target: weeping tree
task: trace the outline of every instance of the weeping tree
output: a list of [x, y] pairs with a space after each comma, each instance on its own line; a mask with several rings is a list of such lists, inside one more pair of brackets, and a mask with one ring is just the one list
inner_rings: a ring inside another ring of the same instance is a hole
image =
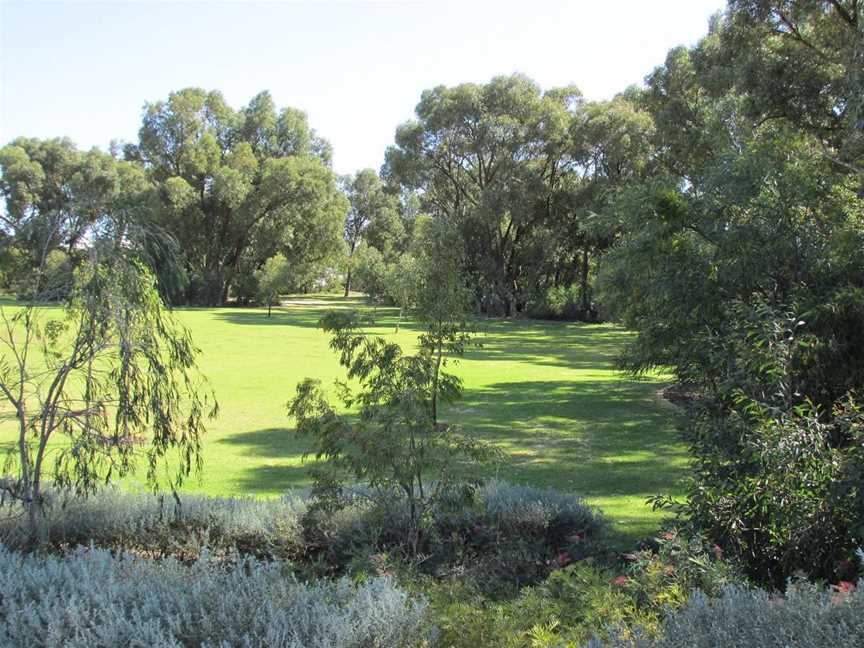
[[163, 307], [152, 272], [133, 258], [118, 252], [99, 256], [94, 249], [88, 262], [77, 269], [69, 298], [60, 317], [34, 303], [23, 307], [0, 310], [0, 393], [13, 410], [17, 431], [7, 457], [0, 491], [3, 503], [20, 506], [28, 517], [32, 541], [43, 541], [43, 516], [48, 500], [46, 485], [49, 481], [53, 492], [87, 495], [101, 484], [131, 473], [142, 458], [146, 465], [146, 481], [155, 489], [162, 483], [174, 489], [202, 467], [201, 440], [206, 420], [216, 415], [218, 407], [211, 390], [196, 366], [197, 350], [188, 331]]

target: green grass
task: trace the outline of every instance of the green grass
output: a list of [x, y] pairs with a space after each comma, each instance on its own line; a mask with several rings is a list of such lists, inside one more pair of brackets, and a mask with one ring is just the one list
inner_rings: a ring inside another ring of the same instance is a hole
[[[641, 538], [655, 530], [660, 517], [644, 504], [645, 498], [659, 492], [677, 493], [675, 485], [687, 459], [673, 429], [675, 411], [656, 397], [661, 379], [630, 380], [614, 370], [613, 361], [630, 334], [617, 326], [514, 320], [480, 320], [478, 340], [483, 346], [470, 349], [455, 370], [465, 381], [464, 399], [444, 409], [443, 417], [471, 429], [505, 449], [509, 460], [496, 473], [503, 480], [553, 487], [581, 494], [605, 512], [626, 539]], [[366, 307], [362, 300], [316, 295], [293, 298], [267, 318], [265, 309], [253, 308], [180, 309], [177, 316], [189, 327], [203, 352], [199, 364], [211, 381], [222, 409], [219, 418], [211, 423], [206, 437], [202, 480], [187, 482], [187, 490], [214, 495], [275, 495], [287, 489], [309, 484], [307, 470], [302, 462], [303, 444], [294, 437], [285, 404], [293, 394], [296, 383], [306, 376], [321, 378], [327, 386], [344, 374], [316, 321], [330, 308]], [[419, 332], [410, 322], [404, 322], [398, 334], [394, 333], [395, 310], [378, 308], [374, 331], [410, 348]]]

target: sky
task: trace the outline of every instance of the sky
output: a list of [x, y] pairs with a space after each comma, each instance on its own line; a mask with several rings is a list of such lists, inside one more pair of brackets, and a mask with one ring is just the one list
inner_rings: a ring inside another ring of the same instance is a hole
[[0, 0], [0, 145], [20, 136], [47, 138], [66, 135], [82, 148], [106, 148], [112, 139], [135, 141], [145, 103], [167, 98], [169, 92], [191, 86], [220, 90], [235, 109], [243, 106], [261, 90], [269, 89], [278, 107], [291, 106], [307, 112], [311, 126], [334, 145], [334, 169], [342, 175], [367, 167], [378, 169], [399, 124], [412, 118], [423, 89], [466, 82], [485, 82], [499, 74], [524, 73], [546, 88], [576, 84], [588, 100], [603, 100], [644, 79], [675, 45], [693, 45], [707, 30], [709, 17], [724, 7], [725, 0], [463, 0], [220, 2], [156, 1], [53, 2]]

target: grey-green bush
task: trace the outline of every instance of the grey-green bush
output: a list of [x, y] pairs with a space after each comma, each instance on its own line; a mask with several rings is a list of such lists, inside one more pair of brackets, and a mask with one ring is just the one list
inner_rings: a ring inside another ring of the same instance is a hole
[[[289, 555], [303, 550], [302, 518], [308, 507], [308, 493], [301, 490], [290, 492], [279, 498], [265, 500], [253, 498], [216, 498], [192, 495], [158, 496], [142, 492], [123, 492], [116, 488], [107, 487], [90, 497], [51, 501], [44, 516], [46, 538], [51, 545], [89, 545], [143, 548], [158, 552], [197, 552], [204, 547], [216, 550], [234, 547], [251, 549], [257, 555]], [[5, 509], [0, 517], [0, 542], [14, 549], [27, 540], [24, 520], [12, 506]]]
[[864, 596], [862, 580], [853, 591], [824, 590], [810, 584], [800, 584], [792, 587], [783, 598], [761, 590], [735, 586], [728, 586], [719, 598], [711, 599], [697, 591], [691, 597], [687, 605], [667, 618], [663, 625], [661, 638], [654, 640], [642, 637], [625, 640], [618, 638], [605, 643], [598, 640], [589, 643], [588, 648], [713, 648], [721, 647], [798, 648], [852, 647], [864, 645]]
[[427, 603], [410, 597], [385, 577], [373, 578], [356, 585], [345, 579], [313, 584], [299, 584], [278, 561], [266, 563], [233, 555], [234, 560], [215, 562], [205, 554], [188, 567], [173, 559], [155, 561], [124, 554], [117, 558], [106, 550], [80, 548], [66, 557], [15, 553], [0, 545], [0, 582], [4, 583], [0, 605], [0, 644], [6, 648], [106, 648], [119, 646], [229, 648], [405, 648], [418, 645], [425, 639], [422, 626]]

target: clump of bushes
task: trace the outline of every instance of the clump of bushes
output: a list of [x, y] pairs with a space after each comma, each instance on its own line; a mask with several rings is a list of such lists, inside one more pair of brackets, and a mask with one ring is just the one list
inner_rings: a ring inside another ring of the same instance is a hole
[[[56, 548], [89, 544], [116, 549], [145, 550], [152, 555], [172, 555], [176, 557], [196, 557], [204, 548], [213, 553], [223, 553], [232, 549], [260, 557], [296, 558], [304, 552], [302, 519], [309, 506], [308, 495], [305, 491], [292, 492], [275, 499], [235, 498], [216, 498], [184, 494], [175, 497], [138, 492], [125, 492], [113, 487], [107, 487], [87, 498], [66, 497], [49, 492], [43, 522], [43, 535], [48, 545]], [[12, 548], [25, 548], [30, 541], [23, 512], [12, 502], [0, 517], [0, 542]]]
[[338, 571], [375, 571], [409, 564], [417, 571], [440, 579], [455, 576], [474, 584], [487, 596], [507, 596], [515, 594], [521, 586], [540, 582], [557, 568], [588, 557], [608, 556], [610, 552], [605, 542], [608, 526], [600, 514], [576, 496], [551, 490], [493, 482], [478, 489], [468, 504], [450, 510], [445, 506], [436, 510], [420, 541], [417, 554], [406, 543], [404, 530], [410, 524], [405, 504], [382, 508], [359, 496], [348, 506], [336, 511], [312, 509], [306, 519], [306, 544], [310, 559]]
[[451, 648], [472, 648], [485, 645], [512, 648], [556, 648], [581, 646], [594, 635], [633, 636], [637, 630], [646, 638], [658, 636], [664, 616], [686, 604], [694, 587], [719, 596], [729, 584], [741, 582], [738, 574], [716, 549], [699, 538], [689, 538], [671, 530], [658, 537], [649, 548], [623, 556], [625, 562], [588, 558], [571, 562], [553, 560], [548, 578], [532, 586], [524, 587], [510, 599], [494, 600], [489, 598], [484, 588], [462, 578], [426, 583], [421, 591], [430, 598], [432, 619], [441, 634], [443, 644]]
[[597, 306], [594, 302], [585, 303], [581, 291], [580, 284], [550, 286], [531, 301], [528, 308], [529, 317], [540, 319], [565, 320], [572, 321], [595, 322], [600, 321], [600, 314]]
[[[445, 504], [434, 511], [420, 541], [418, 555], [407, 544], [408, 511], [406, 503], [396, 498], [386, 506], [368, 498], [362, 486], [351, 489], [356, 494], [340, 509], [321, 508], [310, 492], [300, 490], [275, 499], [215, 498], [194, 495], [162, 496], [105, 488], [92, 497], [57, 500], [44, 511], [44, 535], [50, 548], [57, 550], [90, 545], [117, 550], [141, 552], [157, 557], [171, 556], [189, 563], [204, 551], [223, 557], [235, 551], [262, 559], [290, 560], [298, 570], [325, 576], [382, 571], [410, 566], [438, 577], [459, 574], [484, 585], [489, 593], [512, 592], [521, 585], [539, 582], [560, 565], [589, 556], [608, 553], [604, 541], [607, 525], [601, 515], [576, 496], [549, 490], [494, 482], [478, 489], [470, 500], [451, 510]], [[11, 548], [26, 548], [29, 538], [25, 520], [12, 506], [0, 518], [0, 542]]]
[[173, 559], [154, 561], [123, 554], [117, 557], [105, 550], [83, 548], [63, 557], [17, 554], [0, 545], [0, 579], [3, 583], [3, 594], [0, 598], [0, 645], [10, 648], [26, 648], [55, 646], [91, 648], [137, 645], [159, 648], [176, 648], [182, 646], [316, 648], [397, 648], [423, 645], [427, 638], [422, 626], [427, 603], [400, 590], [386, 577], [375, 577], [356, 585], [345, 579], [308, 585], [296, 582], [280, 562], [262, 563], [250, 557], [215, 564], [204, 554], [188, 567]]

